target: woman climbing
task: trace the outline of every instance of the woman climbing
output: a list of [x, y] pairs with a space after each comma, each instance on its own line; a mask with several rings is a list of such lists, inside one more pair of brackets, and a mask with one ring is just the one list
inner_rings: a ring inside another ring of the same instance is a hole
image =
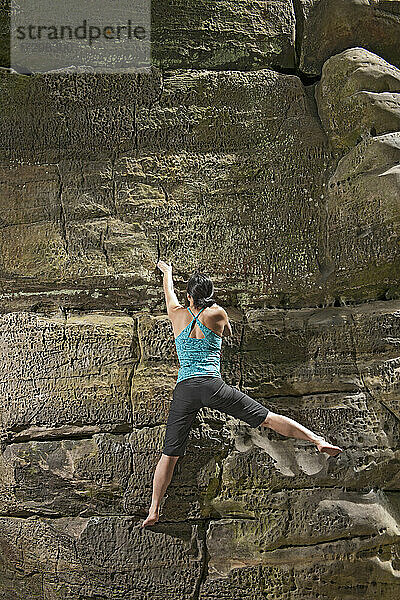
[[343, 451], [340, 447], [330, 444], [323, 438], [290, 418], [273, 412], [237, 388], [225, 383], [221, 377], [220, 364], [222, 337], [232, 334], [227, 312], [213, 300], [214, 287], [211, 280], [203, 274], [196, 272], [190, 278], [187, 285], [187, 298], [190, 306], [186, 308], [179, 303], [173, 287], [172, 265], [160, 260], [156, 264], [163, 274], [163, 283], [168, 315], [172, 323], [177, 353], [180, 366], [167, 421], [164, 444], [161, 457], [154, 472], [152, 501], [147, 518], [142, 522], [142, 527], [158, 522], [160, 503], [171, 480], [176, 463], [179, 457], [185, 454], [188, 437], [194, 420], [200, 408], [207, 406], [241, 419], [254, 428], [261, 426], [268, 427], [285, 436], [308, 440], [316, 445], [318, 451], [334, 456]]

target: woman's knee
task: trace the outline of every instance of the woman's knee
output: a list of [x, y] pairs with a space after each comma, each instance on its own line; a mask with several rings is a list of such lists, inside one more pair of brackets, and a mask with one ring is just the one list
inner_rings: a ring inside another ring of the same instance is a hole
[[169, 455], [162, 453], [161, 458], [166, 461], [171, 462], [175, 462], [182, 456], [180, 455]]
[[272, 428], [271, 427], [273, 426], [274, 420], [277, 415], [278, 414], [271, 411], [269, 411], [266, 417], [262, 423], [260, 424], [263, 426]]

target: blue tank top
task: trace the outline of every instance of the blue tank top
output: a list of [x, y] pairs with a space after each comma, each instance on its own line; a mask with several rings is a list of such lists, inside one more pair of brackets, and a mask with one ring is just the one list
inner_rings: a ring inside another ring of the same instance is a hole
[[[222, 337], [217, 334], [200, 322], [197, 318], [204, 308], [202, 308], [197, 315], [193, 315], [192, 310], [188, 309], [194, 318], [180, 333], [175, 339], [175, 343], [180, 366], [176, 383], [184, 379], [197, 376], [210, 376], [221, 377], [220, 368], [220, 361], [222, 342]], [[189, 337], [193, 320], [197, 320], [199, 326], [205, 337], [203, 338], [193, 338]]]

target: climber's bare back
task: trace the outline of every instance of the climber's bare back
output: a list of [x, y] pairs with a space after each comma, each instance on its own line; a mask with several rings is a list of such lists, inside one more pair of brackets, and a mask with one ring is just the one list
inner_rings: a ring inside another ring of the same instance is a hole
[[[227, 312], [221, 306], [214, 304], [213, 306], [204, 308], [201, 313], [198, 319], [208, 328], [221, 337], [232, 335], [232, 331]], [[177, 306], [170, 310], [168, 314], [173, 326], [175, 339], [194, 318], [186, 307], [181, 306]], [[190, 333], [190, 337], [201, 339], [204, 335], [199, 326], [195, 323]], [[194, 315], [199, 314], [199, 309], [192, 309]]]

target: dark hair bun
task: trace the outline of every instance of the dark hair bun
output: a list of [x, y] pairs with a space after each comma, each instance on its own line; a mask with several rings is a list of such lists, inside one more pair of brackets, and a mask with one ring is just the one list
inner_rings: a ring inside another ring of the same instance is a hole
[[210, 295], [209, 297], [203, 298], [197, 298], [195, 302], [196, 306], [200, 307], [200, 308], [212, 306], [214, 303], [215, 305], [215, 301]]

